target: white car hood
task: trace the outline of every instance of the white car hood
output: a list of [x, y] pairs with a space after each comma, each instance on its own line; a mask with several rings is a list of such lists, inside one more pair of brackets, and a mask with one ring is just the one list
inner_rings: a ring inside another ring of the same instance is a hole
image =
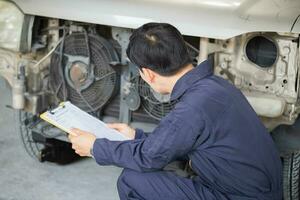
[[300, 32], [300, 22], [296, 20], [300, 13], [300, 0], [85, 0], [50, 0], [46, 1], [36, 0], [13, 0], [23, 12], [27, 14], [51, 17], [91, 23], [130, 28], [136, 28], [147, 22], [167, 22], [176, 26], [183, 34], [188, 35], [206, 37], [212, 38], [225, 39], [248, 32], [262, 31], [281, 32]]

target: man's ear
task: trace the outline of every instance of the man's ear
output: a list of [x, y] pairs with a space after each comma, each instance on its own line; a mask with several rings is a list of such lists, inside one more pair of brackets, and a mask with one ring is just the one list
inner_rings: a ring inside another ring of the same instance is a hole
[[150, 69], [146, 68], [142, 68], [142, 72], [144, 76], [145, 77], [146, 77], [149, 82], [152, 83], [154, 82], [156, 75], [156, 73]]

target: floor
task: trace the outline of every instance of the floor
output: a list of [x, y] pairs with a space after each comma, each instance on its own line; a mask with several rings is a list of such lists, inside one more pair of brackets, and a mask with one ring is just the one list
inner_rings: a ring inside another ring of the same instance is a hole
[[26, 154], [18, 135], [15, 127], [15, 123], [13, 111], [4, 105], [11, 105], [11, 97], [9, 88], [4, 81], [0, 76], [0, 200], [80, 200], [87, 199], [114, 200], [118, 199], [116, 187], [116, 181], [122, 169], [110, 166], [108, 167], [99, 166], [91, 159], [85, 159], [69, 165], [62, 166], [51, 163], [40, 163], [34, 160]]

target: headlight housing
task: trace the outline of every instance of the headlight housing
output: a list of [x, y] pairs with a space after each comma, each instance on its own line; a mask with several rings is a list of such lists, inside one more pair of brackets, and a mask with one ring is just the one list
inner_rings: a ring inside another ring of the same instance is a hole
[[24, 14], [22, 12], [14, 3], [7, 1], [2, 1], [0, 0], [0, 48], [3, 48], [8, 49], [14, 51], [21, 51], [22, 49], [21, 45], [22, 35], [22, 30], [25, 18]]

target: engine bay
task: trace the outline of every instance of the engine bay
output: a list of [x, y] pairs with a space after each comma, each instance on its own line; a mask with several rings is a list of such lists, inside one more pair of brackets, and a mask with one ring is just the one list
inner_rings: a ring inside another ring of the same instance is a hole
[[[49, 155], [50, 150], [44, 147], [59, 145], [62, 149], [65, 144], [50, 140], [55, 139], [66, 142], [66, 136], [59, 130], [39, 119], [38, 115], [46, 110], [56, 106], [62, 101], [70, 101], [83, 110], [106, 122], [121, 122], [130, 124], [134, 127], [145, 129], [149, 131], [153, 130], [158, 123], [175, 105], [176, 101], [170, 101], [170, 95], [161, 95], [152, 90], [147, 83], [140, 78], [138, 68], [129, 61], [126, 55], [126, 50], [132, 29], [100, 25], [34, 16], [26, 16], [30, 18], [25, 23], [27, 32], [25, 40], [31, 44], [21, 52], [17, 53], [0, 49], [0, 61], [1, 65], [0, 72], [12, 87], [12, 108], [18, 110], [18, 117], [20, 130], [26, 150], [32, 155], [42, 160]], [[225, 40], [187, 36], [183, 36], [195, 66], [212, 55], [214, 62], [214, 73], [228, 80], [242, 91], [267, 128], [272, 130], [281, 124], [293, 124], [298, 116], [299, 110], [298, 96], [299, 88], [299, 34], [255, 32], [241, 35]]]

